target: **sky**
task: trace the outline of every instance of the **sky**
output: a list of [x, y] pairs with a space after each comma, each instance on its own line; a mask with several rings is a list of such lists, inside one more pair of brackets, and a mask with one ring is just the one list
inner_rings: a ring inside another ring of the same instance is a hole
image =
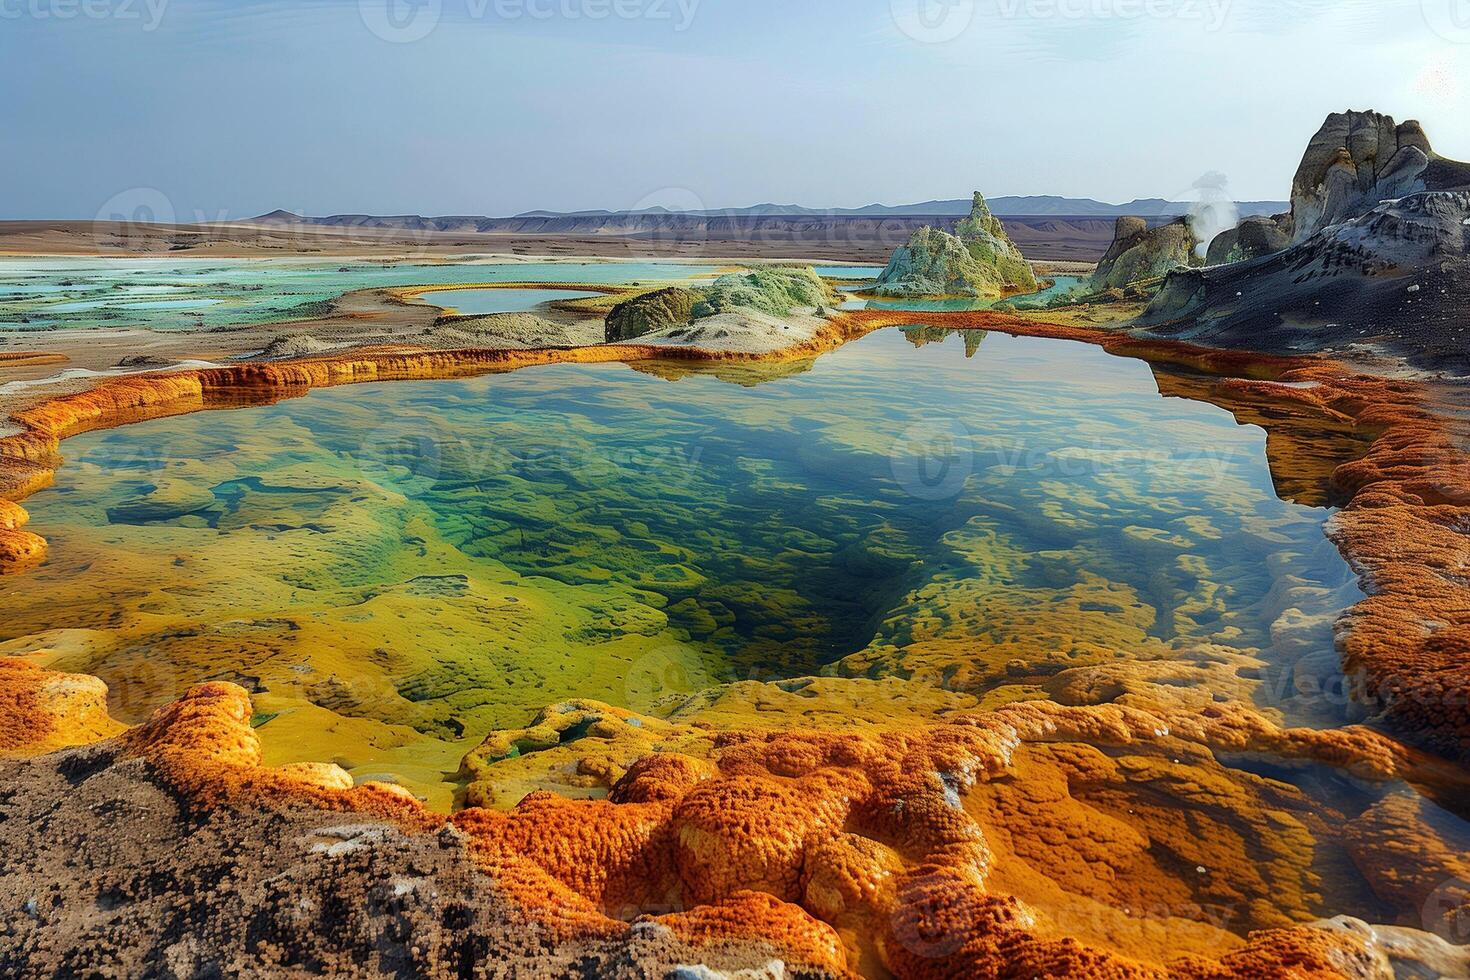
[[0, 218], [80, 218], [149, 212], [161, 220], [232, 220], [282, 208], [303, 213], [513, 214], [532, 209], [721, 208], [770, 202], [835, 208], [986, 195], [1055, 194], [1121, 202], [1140, 197], [1187, 198], [1204, 175], [1221, 174], [1235, 200], [1284, 199], [1307, 140], [1329, 111], [1364, 107], [1423, 122], [1439, 153], [1470, 159], [1470, 0], [294, 0], [0, 0]]

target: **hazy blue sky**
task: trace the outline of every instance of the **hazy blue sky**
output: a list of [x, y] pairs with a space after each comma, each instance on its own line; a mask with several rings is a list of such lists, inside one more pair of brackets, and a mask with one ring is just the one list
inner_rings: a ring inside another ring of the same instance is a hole
[[316, 214], [352, 211], [509, 214], [533, 208], [725, 207], [772, 201], [832, 207], [962, 196], [977, 186], [989, 195], [1053, 193], [1120, 201], [1142, 196], [1180, 197], [1206, 171], [1222, 172], [1237, 199], [1283, 198], [1305, 141], [1329, 110], [1367, 107], [1422, 120], [1440, 152], [1470, 159], [1470, 0], [361, 0], [0, 0], [0, 174], [0, 217], [83, 217], [139, 201], [185, 219], [246, 216], [280, 207]]

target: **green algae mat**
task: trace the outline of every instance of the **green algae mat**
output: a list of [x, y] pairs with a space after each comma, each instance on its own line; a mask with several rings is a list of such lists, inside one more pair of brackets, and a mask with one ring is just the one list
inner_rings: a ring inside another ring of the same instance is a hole
[[[460, 758], [492, 731], [524, 727], [541, 707], [578, 697], [714, 725], [862, 724], [1054, 695], [1049, 680], [1070, 667], [1118, 662], [1208, 662], [1254, 683], [1236, 694], [1300, 722], [1311, 713], [1262, 678], [1332, 654], [1331, 619], [1358, 593], [1321, 529], [1328, 512], [1279, 500], [1265, 460], [1264, 433], [1211, 406], [1161, 396], [1148, 366], [1074, 343], [938, 330], [885, 331], [795, 368], [703, 371], [681, 365], [559, 365], [467, 380], [382, 384], [323, 391], [275, 405], [149, 422], [68, 440], [55, 487], [28, 500], [34, 527], [52, 541], [47, 564], [7, 584], [0, 600], [0, 654], [43, 654], [56, 668], [100, 675], [112, 688], [115, 714], [133, 722], [201, 680], [228, 680], [252, 690], [269, 762], [336, 761], [359, 779], [395, 779], [439, 805], [451, 805]], [[824, 675], [798, 718], [760, 709], [760, 698], [724, 698], [742, 682], [780, 685]], [[824, 710], [822, 691], [849, 690]]]

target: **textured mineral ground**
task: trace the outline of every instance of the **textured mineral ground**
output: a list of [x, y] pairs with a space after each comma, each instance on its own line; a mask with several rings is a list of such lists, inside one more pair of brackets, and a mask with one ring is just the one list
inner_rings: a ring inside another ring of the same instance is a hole
[[[340, 972], [372, 975], [1389, 977], [1395, 969], [1455, 977], [1466, 961], [1453, 939], [1470, 900], [1464, 824], [1449, 816], [1466, 797], [1468, 600], [1463, 442], [1429, 385], [1367, 377], [1329, 359], [1266, 359], [986, 313], [946, 314], [944, 327], [1086, 341], [1157, 364], [1169, 393], [1216, 403], [1266, 430], [1277, 485], [1345, 503], [1330, 530], [1371, 593], [1342, 620], [1345, 666], [1369, 727], [1290, 728], [1276, 708], [1258, 708], [1263, 665], [1224, 650], [1173, 656], [1071, 657], [1045, 670], [1033, 695], [985, 706], [963, 692], [989, 689], [974, 647], [932, 644], [897, 670], [876, 659], [830, 676], [732, 685], [680, 713], [649, 715], [587, 699], [548, 706], [526, 729], [496, 732], [463, 758], [467, 807], [445, 814], [397, 786], [355, 780], [331, 762], [266, 766], [251, 695], [235, 683], [205, 682], [132, 727], [112, 719], [102, 683], [19, 659], [0, 666], [6, 865], [0, 892], [10, 907], [0, 959], [12, 975]], [[569, 362], [740, 361], [759, 355], [630, 344], [538, 351], [376, 351], [118, 380], [20, 412], [3, 448], [11, 497], [46, 483], [63, 437], [128, 421], [265, 402], [320, 386]], [[933, 314], [874, 311], [834, 314], [782, 357], [807, 358], [884, 327], [933, 324]], [[43, 554], [18, 504], [6, 504], [6, 552], [16, 573]], [[1002, 673], [1096, 630], [1081, 620], [1075, 636], [1000, 649]], [[542, 785], [554, 773], [577, 773], [584, 798], [545, 792], [505, 796], [505, 787]], [[1414, 922], [1376, 920], [1383, 908], [1428, 910]], [[960, 581], [939, 607], [970, 602]], [[1118, 636], [1140, 654], [1154, 641]]]
[[[1417, 125], [1354, 113], [1331, 118], [1306, 152], [1289, 215], [1253, 219], [1211, 243], [1203, 270], [1189, 225], [1124, 221], [1091, 290], [1138, 295], [1023, 312], [851, 307], [840, 282], [804, 266], [713, 267], [700, 275], [365, 286], [216, 340], [199, 331], [133, 351], [126, 373], [49, 384], [59, 362], [33, 338], [5, 358], [19, 380], [0, 457], [0, 974], [8, 976], [852, 977], [1395, 978], [1470, 977], [1470, 430], [1458, 365], [1467, 210], [1464, 167], [1435, 155]], [[955, 234], [919, 231], [884, 273], [899, 295], [1003, 296], [1037, 284], [980, 196]], [[925, 393], [966, 417], [969, 441], [994, 443], [963, 495], [932, 494]], [[426, 292], [575, 291], [529, 312], [477, 313], [428, 304]], [[1075, 469], [1031, 472], [997, 432]], [[454, 428], [493, 433], [492, 466]], [[698, 430], [701, 459], [664, 453]]]

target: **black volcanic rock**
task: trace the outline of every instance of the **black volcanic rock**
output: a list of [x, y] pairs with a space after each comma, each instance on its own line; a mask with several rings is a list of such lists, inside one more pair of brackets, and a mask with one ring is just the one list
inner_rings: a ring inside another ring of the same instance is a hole
[[1208, 344], [1277, 352], [1342, 350], [1350, 346], [1366, 347], [1396, 355], [1426, 369], [1470, 370], [1466, 311], [1470, 309], [1470, 190], [1423, 192], [1377, 205], [1362, 216], [1330, 226], [1278, 253], [1234, 264], [1173, 273], [1136, 324], [1153, 334]]
[[1249, 219], [1211, 242], [1208, 268], [1173, 272], [1134, 326], [1150, 333], [1214, 345], [1278, 352], [1367, 349], [1400, 357], [1421, 368], [1463, 371], [1470, 367], [1465, 331], [1470, 302], [1470, 166], [1437, 155], [1417, 122], [1398, 123], [1377, 112], [1350, 112], [1331, 115], [1310, 142], [1293, 182], [1291, 215]]
[[1291, 244], [1291, 214], [1282, 214], [1272, 217], [1261, 216], [1244, 218], [1236, 227], [1219, 234], [1210, 242], [1206, 263], [1211, 266], [1257, 258], [1283, 250]]

